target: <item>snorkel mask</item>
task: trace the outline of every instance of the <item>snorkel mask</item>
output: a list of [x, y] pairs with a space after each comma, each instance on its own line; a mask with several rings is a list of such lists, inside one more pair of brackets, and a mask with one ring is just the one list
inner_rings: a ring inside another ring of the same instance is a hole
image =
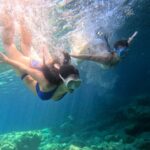
[[119, 57], [123, 57], [127, 55], [128, 49], [128, 47], [117, 47], [119, 48], [114, 48], [114, 50], [113, 50]]
[[68, 76], [65, 80], [61, 75], [60, 73], [59, 76], [62, 80], [64, 83], [64, 84], [70, 92], [72, 92], [77, 88], [79, 87], [82, 81], [78, 78], [77, 78], [72, 75]]

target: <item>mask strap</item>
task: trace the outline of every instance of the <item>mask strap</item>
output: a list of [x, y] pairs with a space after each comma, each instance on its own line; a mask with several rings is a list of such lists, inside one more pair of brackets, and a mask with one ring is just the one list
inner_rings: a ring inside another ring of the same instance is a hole
[[59, 76], [61, 78], [64, 83], [65, 81], [65, 80], [61, 75], [60, 73]]

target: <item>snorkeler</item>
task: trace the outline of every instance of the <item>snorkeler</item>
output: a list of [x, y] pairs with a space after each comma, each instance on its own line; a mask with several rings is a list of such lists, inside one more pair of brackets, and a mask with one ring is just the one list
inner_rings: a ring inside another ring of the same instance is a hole
[[107, 50], [107, 52], [105, 54], [99, 55], [80, 54], [70, 54], [71, 57], [77, 58], [83, 60], [93, 61], [101, 64], [105, 67], [105, 66], [110, 67], [111, 67], [117, 64], [118, 63], [127, 55], [129, 46], [131, 42], [132, 42], [134, 38], [137, 34], [138, 33], [137, 31], [133, 33], [131, 37], [130, 37], [126, 40], [120, 40], [115, 43], [113, 48], [111, 48], [109, 44], [108, 39], [106, 36], [104, 37], [105, 39]]
[[32, 61], [30, 57], [30, 52], [31, 48], [33, 51], [32, 42], [32, 36], [27, 27], [23, 21], [20, 21], [21, 43], [21, 51], [23, 52], [18, 51], [14, 42], [15, 27], [13, 19], [11, 15], [6, 11], [5, 11], [3, 16], [2, 17], [3, 30], [2, 37], [4, 47], [5, 51], [6, 49], [7, 55], [0, 53], [0, 61], [7, 64], [11, 65], [14, 68], [21, 78], [29, 88], [30, 89], [43, 100], [47, 100], [52, 99], [56, 101], [62, 99], [69, 91], [69, 93], [74, 91], [74, 90], [80, 86], [81, 82], [78, 71], [74, 66], [70, 64], [70, 57], [64, 51], [64, 62], [65, 63], [61, 64], [51, 58], [47, 61], [46, 58], [46, 53], [48, 53], [47, 47], [46, 45], [42, 46], [42, 50], [43, 54], [42, 61]]

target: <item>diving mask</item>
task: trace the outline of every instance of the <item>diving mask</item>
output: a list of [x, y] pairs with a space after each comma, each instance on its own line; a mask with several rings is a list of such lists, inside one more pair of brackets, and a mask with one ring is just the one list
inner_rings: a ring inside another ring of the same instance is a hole
[[117, 47], [119, 48], [114, 48], [114, 50], [113, 50], [119, 57], [123, 57], [127, 54], [128, 50], [128, 48], [126, 47]]
[[60, 77], [69, 91], [72, 91], [79, 87], [82, 81], [78, 78], [77, 78], [72, 75], [68, 76], [65, 80], [61, 75], [60, 73], [59, 75]]

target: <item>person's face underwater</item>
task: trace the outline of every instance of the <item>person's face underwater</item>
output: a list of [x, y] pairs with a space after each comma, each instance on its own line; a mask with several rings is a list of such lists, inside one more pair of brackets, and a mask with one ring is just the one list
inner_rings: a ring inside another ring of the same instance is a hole
[[119, 57], [125, 57], [128, 53], [128, 48], [126, 47], [120, 46], [119, 45], [117, 49], [115, 49], [115, 51]]

